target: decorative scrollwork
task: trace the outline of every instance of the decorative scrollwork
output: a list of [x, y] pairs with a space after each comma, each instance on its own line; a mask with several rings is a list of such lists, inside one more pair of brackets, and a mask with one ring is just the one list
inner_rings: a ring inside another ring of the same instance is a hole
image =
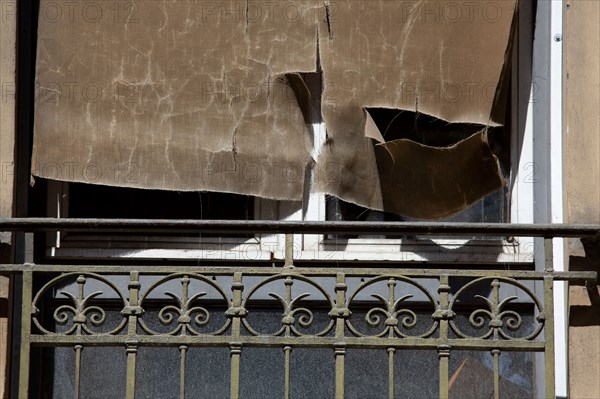
[[198, 304], [199, 300], [207, 295], [207, 292], [198, 292], [190, 296], [190, 284], [192, 280], [197, 280], [206, 284], [217, 291], [225, 301], [228, 307], [230, 306], [229, 299], [221, 287], [212, 280], [201, 275], [191, 274], [179, 274], [168, 276], [159, 280], [150, 286], [144, 295], [140, 298], [140, 307], [147, 298], [153, 292], [160, 286], [170, 281], [178, 279], [180, 280], [182, 291], [181, 296], [169, 291], [164, 293], [174, 300], [176, 305], [169, 304], [162, 307], [158, 312], [158, 321], [165, 326], [173, 326], [173, 329], [167, 332], [158, 332], [149, 327], [142, 317], [139, 318], [139, 323], [142, 329], [147, 333], [153, 335], [165, 334], [168, 335], [197, 335], [209, 333], [215, 335], [219, 335], [225, 332], [230, 324], [230, 319], [226, 319], [224, 325], [212, 332], [208, 332], [202, 329], [208, 326], [211, 319], [211, 313], [207, 308]]
[[402, 276], [392, 277], [381, 276], [372, 279], [360, 285], [349, 298], [348, 303], [348, 308], [359, 293], [379, 282], [387, 280], [388, 294], [388, 299], [377, 293], [369, 295], [378, 300], [382, 306], [371, 307], [366, 313], [364, 318], [367, 325], [373, 328], [382, 328], [382, 331], [371, 335], [363, 333], [351, 323], [351, 318], [346, 319], [346, 324], [351, 333], [356, 336], [363, 337], [367, 336], [384, 337], [384, 336], [405, 338], [410, 336], [423, 338], [431, 336], [435, 331], [439, 322], [434, 319], [431, 327], [421, 334], [410, 335], [404, 331], [415, 329], [417, 325], [418, 317], [415, 311], [407, 307], [402, 307], [407, 299], [412, 298], [414, 294], [408, 294], [396, 299], [396, 288], [398, 280], [414, 287], [425, 295], [427, 299], [435, 310], [435, 300], [428, 290], [419, 283], [411, 279]]
[[[253, 294], [262, 287], [279, 280], [283, 280], [285, 291], [285, 297], [272, 292], [267, 294], [277, 300], [281, 305], [283, 309], [280, 328], [271, 335], [278, 336], [299, 336], [306, 335], [323, 336], [330, 332], [334, 324], [334, 319], [330, 320], [325, 328], [314, 334], [304, 334], [298, 327], [305, 330], [310, 328], [313, 324], [314, 319], [314, 315], [312, 311], [305, 307], [298, 306], [299, 302], [313, 295], [309, 293], [304, 293], [300, 294], [294, 298], [292, 294], [292, 289], [295, 280], [301, 281], [315, 287], [323, 296], [330, 309], [333, 308], [334, 304], [327, 292], [320, 286], [310, 279], [300, 275], [290, 275], [286, 276], [276, 276], [268, 278], [256, 285], [248, 294], [243, 302], [242, 307], [246, 309], [249, 301]], [[246, 329], [253, 335], [263, 335], [253, 328], [245, 317], [242, 321]]]
[[481, 335], [472, 335], [465, 332], [458, 327], [454, 320], [450, 320], [450, 325], [453, 331], [461, 338], [470, 338], [487, 339], [491, 337], [494, 339], [516, 339], [516, 337], [510, 335], [507, 331], [516, 332], [523, 326], [523, 319], [521, 315], [514, 310], [506, 308], [509, 303], [517, 299], [517, 296], [511, 296], [500, 300], [500, 295], [499, 291], [501, 282], [515, 287], [525, 292], [534, 302], [537, 308], [538, 312], [536, 319], [537, 323], [531, 333], [520, 339], [531, 340], [538, 336], [544, 326], [545, 316], [543, 306], [538, 298], [529, 288], [518, 281], [510, 278], [500, 277], [484, 277], [473, 280], [459, 289], [449, 304], [449, 308], [453, 310], [458, 300], [464, 292], [486, 281], [491, 281], [490, 285], [492, 289], [492, 300], [480, 295], [473, 296], [485, 302], [487, 308], [480, 308], [472, 311], [468, 318], [469, 324], [473, 329], [480, 330], [484, 330]]
[[[127, 320], [124, 317], [117, 326], [111, 330], [106, 332], [94, 331], [90, 327], [100, 328], [105, 326], [107, 315], [106, 310], [96, 305], [89, 305], [92, 300], [103, 294], [103, 291], [95, 291], [85, 296], [85, 285], [89, 279], [97, 280], [106, 285], [116, 292], [124, 307], [126, 307], [128, 303], [125, 297], [119, 288], [111, 281], [99, 275], [92, 273], [69, 273], [60, 276], [50, 281], [39, 290], [32, 303], [32, 319], [37, 328], [45, 334], [80, 335], [117, 334], [122, 330]], [[40, 313], [38, 305], [43, 297], [53, 288], [76, 277], [75, 281], [77, 285], [77, 295], [67, 291], [59, 291], [59, 295], [66, 297], [71, 303], [58, 306], [53, 313], [53, 321], [58, 325], [63, 326], [71, 324], [65, 331], [57, 332], [51, 331], [43, 326], [39, 319]]]

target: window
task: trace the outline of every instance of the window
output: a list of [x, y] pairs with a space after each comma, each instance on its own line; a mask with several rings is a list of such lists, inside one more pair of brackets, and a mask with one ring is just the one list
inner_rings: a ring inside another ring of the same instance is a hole
[[[99, 215], [89, 209], [106, 208], [105, 216], [130, 217], [137, 215], [194, 218], [219, 218], [307, 220], [338, 220], [359, 219], [392, 220], [399, 217], [366, 210], [326, 195], [306, 193], [303, 203], [269, 200], [212, 193], [165, 193], [124, 189], [112, 189], [93, 186], [84, 187], [74, 183], [48, 182], [48, 216]], [[544, 138], [536, 139], [536, 148], [533, 147], [531, 116], [538, 99], [530, 97], [529, 88], [533, 85], [534, 97], [536, 93], [536, 80], [528, 75], [532, 39], [529, 32], [533, 18], [528, 2], [520, 14], [520, 32], [513, 65], [509, 135], [492, 135], [504, 172], [510, 183], [508, 188], [492, 194], [454, 218], [458, 220], [504, 222], [534, 222], [534, 184], [547, 176], [534, 155]], [[471, 262], [503, 268], [505, 263], [522, 263], [526, 267], [531, 265], [534, 259], [534, 242], [526, 240], [511, 240], [493, 241], [484, 237], [430, 241], [415, 237], [402, 238], [321, 236], [295, 237], [298, 262], [329, 260], [344, 263], [357, 259], [375, 263], [394, 260], [417, 261], [428, 261], [432, 264], [462, 262]], [[57, 260], [74, 258], [91, 260], [113, 258], [139, 260], [157, 259], [210, 260], [254, 260], [268, 263], [282, 260], [283, 242], [281, 237], [131, 237], [102, 237], [107, 248], [91, 249], [83, 236], [59, 236], [49, 238], [47, 255]], [[409, 126], [421, 123], [430, 123], [425, 116], [417, 117], [408, 113], [396, 117], [381, 109], [371, 109], [375, 121], [386, 127], [392, 123], [403, 123]], [[321, 122], [312, 124], [316, 153], [326, 139], [326, 126]], [[466, 356], [457, 367], [466, 369], [479, 367], [488, 360]], [[531, 371], [531, 358], [510, 359], [526, 370], [521, 376]], [[406, 133], [425, 144], [431, 143], [432, 136], [414, 137], [418, 129]], [[517, 373], [510, 371], [506, 379], [523, 387]], [[104, 206], [103, 199], [118, 202], [118, 209]], [[225, 214], [220, 212], [224, 203], [232, 209]], [[131, 199], [132, 204], [123, 204], [125, 198]], [[149, 360], [161, 354], [148, 355]], [[55, 359], [67, 355], [66, 350]], [[462, 377], [456, 374], [455, 382]], [[212, 206], [218, 200], [219, 207]], [[364, 358], [356, 358], [358, 364]], [[533, 383], [529, 379], [524, 385]]]
[[[119, 188], [48, 181], [48, 215], [63, 217], [124, 217], [228, 219], [301, 220], [417, 220], [412, 218], [367, 209], [331, 196], [306, 191], [302, 202], [268, 200], [249, 196], [237, 196], [232, 194], [169, 192]], [[499, 159], [506, 186], [488, 195], [476, 203], [444, 220], [471, 222], [530, 222], [533, 204], [532, 184], [539, 178], [539, 166], [533, 160], [533, 152], [529, 146], [532, 138], [525, 125], [531, 98], [523, 96], [531, 80], [528, 74], [531, 21], [531, 10], [527, 11], [528, 5], [521, 5], [519, 42], [514, 47], [507, 121], [505, 128], [489, 128], [488, 135], [492, 150]], [[296, 238], [296, 258], [300, 260], [335, 259], [342, 262], [357, 259], [373, 261], [398, 260], [414, 261], [431, 260], [443, 263], [461, 261], [494, 264], [498, 262], [531, 263], [534, 246], [531, 240], [492, 240], [481, 237], [469, 237], [432, 241], [416, 237], [389, 238], [381, 237], [306, 236]], [[48, 239], [48, 254], [57, 258], [101, 257], [132, 257], [138, 259], [233, 259], [265, 261], [283, 258], [283, 237], [116, 237], [104, 238], [105, 248], [88, 251], [85, 238], [72, 235]], [[450, 146], [476, 132], [480, 129], [473, 125], [451, 126], [437, 119], [413, 112], [371, 108], [367, 110], [387, 139], [407, 138], [427, 146]], [[311, 95], [310, 118], [313, 141], [313, 158], [318, 158], [321, 147], [327, 138], [327, 129], [321, 117], [321, 97], [317, 94], [323, 91], [321, 76], [317, 73], [306, 73], [301, 75]], [[314, 176], [306, 175], [304, 186], [309, 187]]]

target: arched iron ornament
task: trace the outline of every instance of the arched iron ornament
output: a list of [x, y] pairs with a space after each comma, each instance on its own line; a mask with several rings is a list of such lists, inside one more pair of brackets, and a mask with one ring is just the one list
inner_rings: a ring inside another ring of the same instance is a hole
[[[93, 305], [89, 306], [89, 301], [104, 293], [101, 291], [97, 291], [84, 296], [85, 286], [88, 279], [97, 280], [110, 287], [118, 296], [124, 307], [128, 306], [128, 301], [120, 289], [112, 282], [106, 278], [97, 274], [96, 273], [69, 273], [63, 274], [53, 279], [44, 285], [37, 293], [32, 302], [32, 319], [34, 324], [43, 334], [54, 335], [114, 335], [119, 333], [123, 329], [127, 320], [124, 316], [118, 326], [111, 330], [106, 332], [100, 332], [94, 331], [87, 326], [88, 318], [91, 325], [95, 327], [102, 327], [106, 321], [106, 311], [99, 306]], [[64, 332], [52, 332], [42, 326], [38, 319], [39, 311], [37, 304], [49, 290], [62, 282], [67, 282], [74, 277], [78, 287], [77, 295], [64, 291], [59, 291], [59, 295], [63, 295], [70, 300], [73, 304], [57, 306], [53, 314], [53, 320], [60, 325], [67, 325], [70, 321], [74, 324]]]
[[414, 311], [408, 308], [401, 307], [404, 301], [414, 295], [408, 294], [396, 299], [395, 296], [395, 288], [398, 281], [406, 283], [415, 287], [427, 297], [434, 310], [437, 308], [437, 302], [428, 290], [420, 283], [410, 278], [402, 276], [389, 277], [387, 276], [378, 276], [367, 281], [358, 286], [349, 298], [347, 302], [347, 307], [350, 308], [352, 302], [359, 293], [375, 283], [386, 280], [389, 289], [387, 299], [378, 294], [371, 294], [371, 297], [378, 299], [384, 307], [372, 307], [365, 316], [366, 323], [372, 327], [378, 327], [383, 323], [384, 328], [380, 333], [372, 335], [364, 334], [357, 329], [351, 322], [350, 317], [346, 321], [346, 325], [352, 334], [359, 337], [382, 337], [387, 336], [391, 338], [396, 337], [405, 338], [409, 337], [420, 338], [425, 338], [430, 337], [438, 327], [439, 321], [434, 319], [431, 327], [424, 333], [417, 335], [410, 335], [405, 333], [399, 328], [399, 324], [406, 329], [409, 330], [416, 326], [418, 317]]
[[138, 320], [140, 326], [145, 333], [152, 335], [192, 335], [196, 336], [201, 334], [220, 335], [227, 331], [231, 323], [231, 319], [227, 318], [223, 326], [213, 332], [208, 333], [197, 330], [196, 327], [202, 328], [207, 326], [210, 320], [211, 316], [210, 312], [205, 307], [198, 305], [198, 300], [208, 294], [205, 292], [199, 292], [195, 293], [190, 296], [189, 287], [192, 280], [200, 281], [215, 289], [221, 296], [229, 309], [231, 306], [231, 302], [223, 289], [210, 278], [199, 274], [189, 273], [176, 273], [162, 278], [150, 285], [140, 299], [139, 304], [143, 309], [144, 301], [148, 299], [149, 295], [159, 287], [167, 282], [179, 279], [181, 283], [182, 291], [181, 296], [169, 291], [164, 293], [175, 300], [177, 306], [170, 304], [162, 307], [158, 313], [158, 318], [161, 323], [166, 326], [174, 325], [173, 330], [166, 332], [158, 332], [149, 327], [144, 321], [142, 315]]
[[[470, 338], [485, 339], [489, 338], [493, 335], [495, 340], [501, 338], [508, 340], [520, 339], [523, 340], [533, 340], [539, 335], [543, 328], [546, 317], [543, 304], [531, 289], [514, 279], [506, 277], [481, 277], [470, 282], [459, 289], [453, 297], [449, 305], [449, 309], [453, 311], [458, 299], [467, 290], [485, 281], [491, 281], [490, 285], [493, 291], [493, 301], [480, 295], [473, 296], [482, 299], [486, 304], [488, 309], [481, 308], [473, 311], [469, 316], [469, 324], [474, 328], [479, 330], [485, 328], [486, 318], [489, 320], [487, 324], [489, 329], [485, 331], [482, 335], [471, 335], [467, 334], [460, 329], [453, 320], [450, 320], [451, 329], [461, 338]], [[502, 282], [511, 285], [525, 292], [534, 302], [538, 312], [536, 316], [537, 325], [530, 334], [522, 338], [516, 338], [509, 335], [504, 331], [504, 327], [511, 331], [517, 331], [522, 325], [522, 317], [516, 311], [505, 309], [506, 305], [518, 297], [512, 296], [499, 300], [499, 289]]]
[[[269, 293], [268, 295], [277, 300], [281, 304], [283, 311], [281, 322], [281, 326], [276, 332], [270, 335], [277, 336], [323, 336], [329, 333], [335, 324], [335, 320], [331, 319], [327, 326], [322, 330], [314, 334], [304, 334], [296, 327], [296, 323], [305, 330], [312, 325], [314, 317], [312, 311], [307, 308], [297, 306], [300, 301], [310, 296], [310, 293], [303, 293], [292, 299], [292, 287], [295, 280], [301, 281], [315, 287], [322, 294], [329, 305], [330, 309], [334, 307], [334, 302], [329, 295], [326, 290], [314, 281], [304, 276], [296, 274], [273, 276], [262, 281], [250, 290], [242, 303], [242, 308], [247, 309], [247, 305], [252, 296], [256, 291], [270, 283], [275, 281], [282, 280], [285, 287], [285, 298], [275, 293]], [[242, 322], [245, 327], [253, 336], [264, 335], [251, 326], [247, 319], [243, 317]]]

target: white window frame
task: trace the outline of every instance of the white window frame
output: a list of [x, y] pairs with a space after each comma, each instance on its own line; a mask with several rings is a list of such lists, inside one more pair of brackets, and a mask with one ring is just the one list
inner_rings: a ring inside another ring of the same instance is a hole
[[[284, 244], [278, 236], [244, 238], [240, 237], [218, 237], [212, 236], [204, 237], [200, 234], [181, 237], [168, 237], [161, 235], [130, 235], [125, 239], [117, 235], [103, 234], [83, 236], [58, 232], [47, 236], [46, 255], [58, 259], [84, 258], [89, 259], [124, 259], [147, 260], [165, 259], [190, 260], [242, 260], [268, 261], [273, 259], [273, 253], [277, 253], [278, 248], [283, 248]], [[68, 218], [69, 182], [49, 180], [47, 193], [48, 199], [46, 212], [49, 217]], [[257, 220], [278, 220], [282, 208], [286, 206], [286, 202], [263, 199], [256, 197], [254, 203], [254, 215]]]

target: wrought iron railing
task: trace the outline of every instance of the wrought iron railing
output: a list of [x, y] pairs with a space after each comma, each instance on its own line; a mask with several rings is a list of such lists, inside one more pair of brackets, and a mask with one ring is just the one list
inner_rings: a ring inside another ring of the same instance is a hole
[[[167, 347], [179, 352], [179, 397], [185, 397], [189, 350], [196, 348], [228, 348], [230, 356], [229, 397], [240, 397], [241, 366], [246, 348], [280, 348], [283, 361], [282, 397], [292, 397], [294, 386], [293, 351], [302, 348], [328, 348], [332, 352], [335, 380], [330, 396], [345, 397], [346, 358], [349, 351], [369, 348], [382, 351], [387, 358], [387, 372], [375, 383], [387, 385], [388, 396], [392, 399], [403, 381], [397, 381], [395, 357], [410, 349], [437, 351], [438, 358], [439, 398], [447, 398], [451, 395], [449, 360], [454, 352], [464, 350], [487, 351], [492, 357], [494, 398], [501, 397], [500, 359], [504, 352], [526, 351], [544, 353], [545, 391], [534, 393], [538, 397], [554, 398], [554, 351], [553, 286], [556, 281], [597, 283], [597, 274], [593, 272], [554, 272], [552, 256], [552, 237], [580, 237], [600, 234], [600, 226], [407, 223], [335, 223], [87, 220], [0, 219], [0, 231], [164, 231], [286, 233], [286, 259], [283, 267], [238, 266], [234, 267], [184, 266], [47, 265], [37, 264], [1, 265], [1, 274], [22, 274], [22, 304], [19, 397], [28, 397], [32, 382], [29, 377], [31, 349], [39, 347], [72, 347], [75, 354], [72, 380], [75, 399], [81, 397], [82, 353], [88, 347], [121, 347], [126, 357], [125, 397], [134, 398], [136, 394], [136, 374], [139, 352], [144, 347]], [[292, 233], [371, 233], [384, 234], [532, 236], [544, 238], [545, 270], [461, 270], [393, 267], [364, 268], [359, 265], [340, 267], [325, 262], [309, 267], [294, 267], [292, 256]], [[278, 310], [269, 326], [263, 318], [252, 317], [266, 308]], [[523, 308], [532, 316], [524, 317]]]

